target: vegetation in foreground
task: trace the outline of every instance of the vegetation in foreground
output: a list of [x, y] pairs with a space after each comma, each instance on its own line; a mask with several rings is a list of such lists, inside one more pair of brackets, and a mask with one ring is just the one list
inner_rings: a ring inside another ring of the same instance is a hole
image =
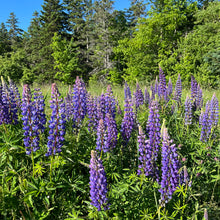
[[[152, 85], [144, 90], [137, 84], [133, 93], [127, 83], [118, 95], [109, 85], [100, 95], [90, 94], [81, 78], [77, 78], [74, 84], [61, 95], [56, 84], [52, 84], [50, 103], [45, 103], [45, 96], [39, 88], [31, 90], [27, 83], [23, 87], [21, 96], [16, 86], [10, 79], [8, 84], [2, 78], [0, 102], [0, 182], [0, 219], [131, 219], [209, 219], [219, 219], [220, 215], [219, 205], [220, 179], [219, 173], [220, 165], [219, 148], [220, 144], [219, 121], [219, 104], [215, 93], [205, 98], [202, 90], [193, 75], [191, 79], [191, 89], [183, 98], [181, 76], [174, 85], [171, 80], [167, 83], [161, 68], [159, 78]], [[124, 97], [122, 102], [122, 92]]]

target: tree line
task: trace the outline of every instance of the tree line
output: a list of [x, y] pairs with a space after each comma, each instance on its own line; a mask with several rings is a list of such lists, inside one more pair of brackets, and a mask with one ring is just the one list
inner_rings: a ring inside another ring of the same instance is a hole
[[72, 84], [76, 76], [80, 76], [85, 80], [95, 81], [99, 80], [119, 84], [125, 81], [132, 82], [138, 80], [153, 80], [158, 73], [160, 65], [167, 76], [176, 79], [180, 73], [185, 83], [190, 82], [190, 78], [193, 74], [201, 84], [209, 86], [220, 86], [220, 2], [207, 0], [194, 1], [184, 0], [151, 0], [147, 1], [139, 0], [131, 0], [129, 9], [120, 10], [114, 9], [114, 0], [44, 0], [41, 11], [34, 13], [27, 31], [23, 31], [19, 26], [19, 21], [15, 14], [11, 13], [6, 23], [1, 23], [0, 28], [0, 75], [25, 83], [41, 82], [50, 82], [57, 80], [68, 84]]

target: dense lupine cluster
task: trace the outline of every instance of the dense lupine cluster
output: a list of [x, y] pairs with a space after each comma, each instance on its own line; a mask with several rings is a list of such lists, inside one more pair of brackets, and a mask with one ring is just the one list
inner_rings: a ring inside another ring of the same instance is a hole
[[[65, 104], [61, 98], [56, 84], [52, 84], [52, 95], [51, 106], [52, 112], [50, 121], [48, 121], [49, 130], [48, 143], [47, 142], [48, 150], [46, 156], [53, 155], [60, 152], [64, 141], [66, 119], [73, 120], [76, 126], [80, 126], [85, 118], [88, 117], [88, 128], [90, 132], [96, 135], [96, 151], [91, 151], [90, 174], [90, 192], [91, 204], [96, 207], [99, 211], [108, 209], [106, 175], [101, 160], [97, 155], [106, 155], [99, 152], [111, 152], [114, 147], [117, 151], [118, 132], [115, 118], [116, 114], [116, 105], [118, 109], [117, 115], [121, 111], [120, 106], [114, 97], [113, 92], [109, 85], [106, 92], [97, 97], [93, 96], [87, 92], [83, 81], [77, 77], [73, 92], [70, 89], [65, 99]], [[126, 146], [132, 134], [136, 127], [137, 123], [134, 110], [134, 102], [137, 107], [145, 102], [146, 106], [149, 106], [149, 112], [147, 125], [145, 133], [139, 125], [138, 145], [139, 157], [139, 165], [137, 173], [150, 177], [157, 181], [161, 186], [161, 204], [164, 205], [171, 198], [179, 183], [181, 178], [178, 173], [180, 166], [175, 145], [168, 135], [167, 128], [163, 128], [162, 133], [162, 144], [161, 140], [159, 104], [155, 99], [156, 94], [163, 99], [172, 99], [181, 104], [182, 90], [182, 85], [180, 75], [178, 77], [173, 95], [173, 89], [171, 79], [167, 86], [164, 73], [160, 69], [159, 84], [157, 78], [154, 86], [151, 86], [151, 96], [145, 87], [144, 97], [138, 82], [133, 98], [127, 82], [125, 86], [125, 103], [123, 112], [124, 116], [122, 120], [120, 133]], [[39, 88], [32, 94], [28, 85], [24, 85], [21, 109], [24, 133], [24, 144], [26, 148], [26, 153], [29, 154], [39, 149], [40, 134], [44, 133], [46, 120], [44, 98]], [[207, 102], [205, 110], [202, 110], [199, 120], [201, 131], [200, 141], [207, 142], [218, 123], [219, 117], [219, 104], [215, 94], [214, 94], [211, 100]], [[3, 82], [3, 87], [0, 87], [0, 123], [12, 123], [19, 119], [8, 121], [7, 117], [12, 116], [13, 104], [16, 106], [16, 114], [18, 113], [19, 105], [19, 94], [14, 85], [12, 85], [8, 88]], [[192, 76], [191, 98], [187, 96], [185, 104], [185, 123], [187, 126], [198, 119], [193, 115], [192, 103], [199, 111], [203, 106], [203, 97], [201, 88]], [[189, 179], [186, 167], [184, 165], [184, 173], [183, 182], [189, 186]], [[160, 154], [161, 151], [161, 181], [159, 180]], [[135, 100], [133, 103], [132, 98]]]
[[176, 149], [175, 144], [173, 144], [173, 140], [170, 140], [170, 138], [168, 134], [168, 130], [165, 126], [162, 130], [162, 168], [161, 166], [162, 174], [161, 185], [161, 189], [159, 190], [161, 194], [161, 204], [166, 203], [172, 198], [172, 195], [176, 189], [178, 187], [180, 178], [179, 177], [179, 172], [180, 164], [178, 158], [177, 150]]
[[65, 116], [65, 104], [62, 98], [60, 98], [60, 94], [57, 87], [55, 83], [52, 84], [52, 89], [51, 96], [52, 100], [49, 102], [51, 103], [50, 107], [52, 110], [51, 118], [49, 121], [49, 128], [50, 128], [49, 132], [48, 141], [47, 145], [48, 149], [46, 156], [54, 155], [61, 152], [61, 148], [63, 144], [65, 132], [65, 121], [66, 123]]
[[90, 183], [89, 181], [90, 187], [90, 194], [91, 204], [97, 208], [100, 212], [102, 209], [107, 210], [109, 206], [108, 204], [107, 193], [107, 184], [106, 175], [102, 162], [103, 161], [99, 158], [98, 157], [96, 152], [92, 150], [91, 152], [90, 169]]

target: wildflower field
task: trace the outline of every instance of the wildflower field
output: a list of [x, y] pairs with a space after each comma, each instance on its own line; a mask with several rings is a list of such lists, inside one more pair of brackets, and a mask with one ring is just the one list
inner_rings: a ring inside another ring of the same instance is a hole
[[204, 91], [192, 75], [191, 80], [191, 89], [183, 88], [180, 74], [176, 82], [167, 81], [161, 68], [159, 76], [150, 86], [138, 85], [132, 87], [126, 83], [122, 88], [107, 86], [103, 88], [97, 85], [88, 87], [78, 76], [71, 87], [60, 87], [54, 83], [50, 87], [34, 88], [26, 84], [18, 88], [11, 79], [2, 79], [0, 89], [0, 219], [21, 219], [25, 220], [60, 219], [70, 220], [77, 219], [160, 219], [193, 219], [197, 220], [206, 219], [220, 219], [220, 162], [219, 91]]

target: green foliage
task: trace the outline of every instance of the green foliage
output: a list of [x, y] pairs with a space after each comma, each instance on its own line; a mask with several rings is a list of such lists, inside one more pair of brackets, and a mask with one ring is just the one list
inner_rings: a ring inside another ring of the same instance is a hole
[[134, 81], [137, 79], [141, 80], [144, 78], [151, 80], [155, 78], [155, 76], [158, 72], [158, 63], [162, 60], [164, 60], [171, 56], [175, 48], [176, 48], [177, 42], [184, 33], [186, 31], [189, 20], [190, 15], [196, 11], [196, 3], [188, 4], [187, 1], [183, 2], [178, 2], [166, 1], [162, 11], [159, 13], [153, 9], [148, 13], [149, 17], [145, 19], [140, 20], [135, 32], [133, 33], [134, 37], [133, 38], [129, 38], [119, 41], [119, 46], [113, 51], [117, 54], [122, 54], [123, 60], [127, 67], [124, 68], [125, 73], [123, 77], [128, 81]]
[[55, 63], [54, 68], [58, 70], [57, 71], [55, 77], [55, 79], [59, 80], [67, 84], [71, 84], [78, 74], [79, 76], [81, 71], [79, 67], [78, 60], [79, 60], [77, 56], [79, 53], [77, 52], [78, 48], [74, 46], [73, 40], [72, 39], [69, 43], [66, 39], [61, 39], [61, 37], [57, 34], [56, 33], [52, 39], [51, 47], [53, 51], [52, 55]]

